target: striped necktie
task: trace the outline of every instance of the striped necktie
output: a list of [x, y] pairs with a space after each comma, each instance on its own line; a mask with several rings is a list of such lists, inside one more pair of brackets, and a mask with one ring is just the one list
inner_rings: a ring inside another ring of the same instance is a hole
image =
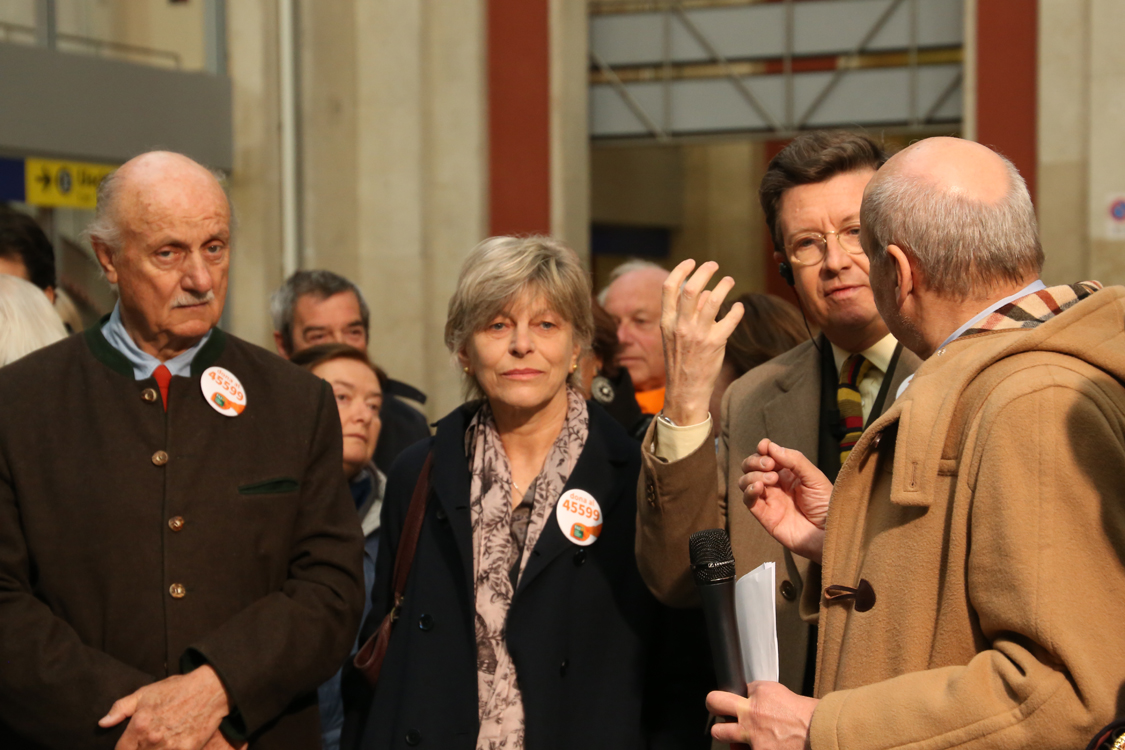
[[844, 435], [840, 442], [840, 464], [843, 466], [862, 433], [864, 424], [861, 395], [858, 386], [873, 364], [861, 355], [853, 354], [846, 360], [841, 368], [837, 394], [838, 406]]

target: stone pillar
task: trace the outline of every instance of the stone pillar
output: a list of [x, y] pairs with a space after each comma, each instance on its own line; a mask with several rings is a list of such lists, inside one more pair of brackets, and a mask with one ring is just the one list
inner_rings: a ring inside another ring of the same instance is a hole
[[1089, 0], [1039, 0], [1040, 47], [1038, 63], [1039, 89], [1038, 123], [1040, 136], [1038, 151], [1040, 177], [1037, 204], [1045, 261], [1043, 276], [1047, 284], [1069, 283], [1091, 277], [1089, 223], [1087, 218], [1089, 130]]
[[588, 262], [590, 227], [590, 153], [588, 123], [588, 15], [586, 3], [573, 0], [550, 0], [550, 185], [551, 233], [565, 242]]
[[1125, 121], [1125, 47], [1121, 41], [1125, 32], [1125, 6], [1118, 0], [1090, 0], [1089, 115], [1090, 119], [1088, 204], [1089, 232], [1092, 239], [1090, 272], [1092, 276], [1106, 283], [1125, 284], [1125, 240], [1111, 236], [1108, 227], [1110, 196], [1125, 197], [1125, 144], [1122, 137], [1122, 125]]
[[238, 42], [229, 45], [229, 70], [232, 81], [234, 161], [229, 188], [238, 223], [233, 242], [232, 263], [226, 313], [231, 331], [242, 338], [272, 349], [272, 325], [269, 318], [268, 297], [281, 282], [281, 227], [277, 26], [277, 4], [271, 0], [247, 0], [227, 4], [227, 27], [229, 38]]
[[395, 378], [411, 383], [430, 395], [427, 411], [432, 418], [444, 415], [461, 401], [459, 381], [442, 339], [447, 306], [462, 259], [487, 231], [487, 195], [484, 1], [397, 0], [375, 3], [342, 1], [325, 5], [307, 2], [300, 5], [303, 252], [303, 267], [329, 269], [353, 279], [365, 293], [372, 315], [370, 354]]
[[1114, 0], [1039, 0], [1040, 54], [1039, 162], [1042, 173], [1038, 202], [1041, 231], [1046, 258], [1044, 278], [1047, 283], [1065, 283], [1092, 278], [1108, 284], [1125, 284], [1125, 241], [1111, 235], [1109, 209], [1112, 196], [1125, 196], [1125, 145], [1121, 137], [1121, 123], [1125, 121], [1125, 50], [1119, 42], [1125, 31], [1125, 7]]

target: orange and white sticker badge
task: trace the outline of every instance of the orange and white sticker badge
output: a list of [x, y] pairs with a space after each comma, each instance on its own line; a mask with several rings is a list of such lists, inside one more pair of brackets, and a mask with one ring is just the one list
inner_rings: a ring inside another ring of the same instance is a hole
[[596, 541], [602, 530], [603, 518], [599, 503], [590, 493], [575, 488], [564, 493], [557, 503], [556, 516], [563, 534], [576, 545], [587, 546]]
[[242, 413], [247, 403], [246, 393], [237, 377], [223, 367], [210, 367], [202, 373], [200, 384], [203, 395], [208, 404], [220, 414], [230, 417], [235, 417]]

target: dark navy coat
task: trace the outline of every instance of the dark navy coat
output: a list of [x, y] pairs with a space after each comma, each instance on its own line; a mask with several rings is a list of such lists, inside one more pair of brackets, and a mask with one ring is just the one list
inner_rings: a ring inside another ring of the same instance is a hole
[[[590, 403], [590, 436], [565, 488], [586, 490], [600, 503], [605, 521], [598, 541], [583, 548], [565, 538], [552, 512], [525, 568], [508, 614], [507, 644], [515, 664], [524, 702], [527, 750], [610, 748], [624, 750], [644, 747], [642, 707], [651, 632], [656, 603], [639, 576], [634, 551], [636, 486], [640, 465], [639, 445], [597, 405]], [[473, 750], [478, 732], [477, 680], [469, 468], [465, 452], [465, 431], [479, 402], [459, 408], [438, 423], [436, 436], [405, 451], [391, 472], [382, 517], [383, 540], [380, 545], [372, 612], [364, 627], [364, 636], [376, 631], [393, 598], [392, 570], [407, 507], [428, 451], [434, 452], [431, 492], [400, 618], [395, 626], [377, 690], [362, 719], [354, 720], [349, 732], [363, 749], [420, 747]]]

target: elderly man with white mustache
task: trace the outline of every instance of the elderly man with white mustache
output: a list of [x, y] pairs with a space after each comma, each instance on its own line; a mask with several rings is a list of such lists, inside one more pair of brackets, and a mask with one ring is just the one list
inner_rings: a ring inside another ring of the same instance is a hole
[[230, 257], [230, 206], [218, 180], [202, 166], [179, 154], [152, 151], [127, 162], [100, 185], [97, 216], [88, 233], [107, 279], [118, 286], [120, 302], [102, 324], [22, 359], [0, 372], [0, 663], [0, 748], [139, 748], [303, 748], [320, 746], [315, 689], [338, 668], [355, 638], [364, 597], [361, 561], [363, 538], [340, 467], [341, 433], [331, 390], [314, 376], [217, 328], [225, 300]]

